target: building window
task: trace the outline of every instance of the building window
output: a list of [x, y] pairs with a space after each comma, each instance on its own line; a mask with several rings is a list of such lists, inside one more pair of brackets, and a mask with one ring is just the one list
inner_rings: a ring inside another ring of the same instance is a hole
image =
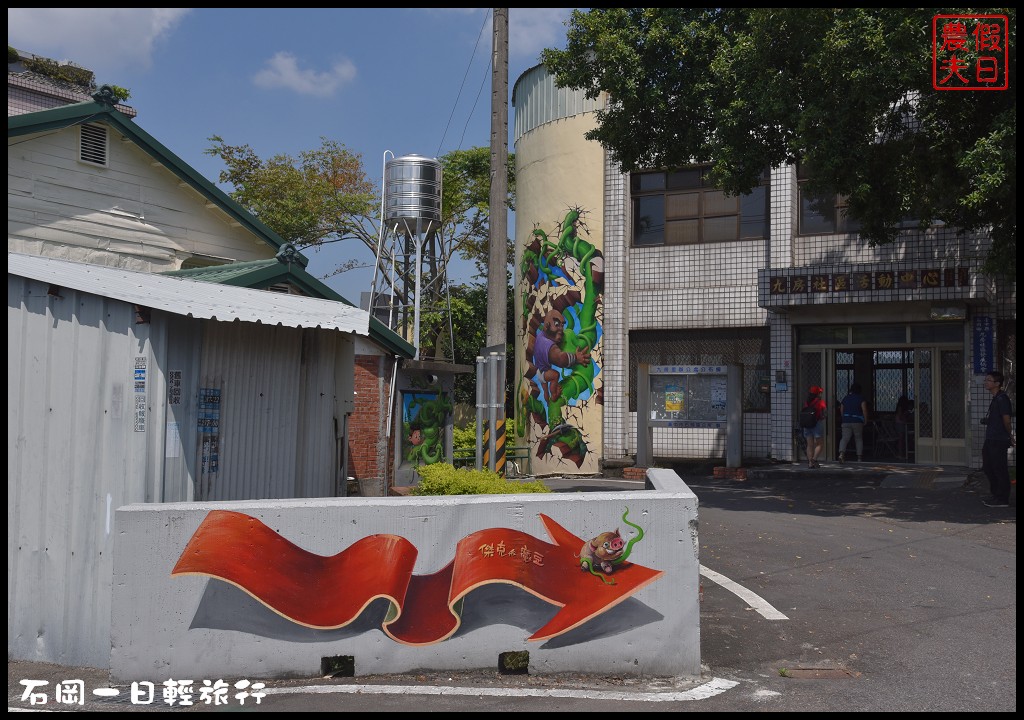
[[768, 327], [737, 328], [686, 330], [634, 330], [629, 332], [629, 399], [630, 411], [636, 412], [638, 365], [738, 365], [742, 367], [743, 412], [771, 412], [770, 393], [764, 391], [768, 384], [770, 357], [770, 340]]
[[813, 194], [805, 189], [809, 173], [805, 164], [798, 164], [797, 172], [800, 208], [799, 219], [799, 235], [848, 233], [859, 232], [860, 223], [846, 215], [847, 205], [845, 196], [832, 194]]
[[769, 237], [769, 170], [763, 174], [761, 184], [747, 195], [731, 196], [711, 185], [706, 176], [711, 166], [693, 166], [681, 170], [632, 173], [630, 177], [633, 226], [633, 245], [637, 247], [709, 243], [751, 239], [765, 239]]

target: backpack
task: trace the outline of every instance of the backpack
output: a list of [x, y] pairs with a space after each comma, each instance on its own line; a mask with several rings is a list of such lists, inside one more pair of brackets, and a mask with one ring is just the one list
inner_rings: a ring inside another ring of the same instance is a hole
[[799, 427], [806, 429], [815, 428], [819, 420], [817, 409], [811, 405], [805, 405], [801, 410], [799, 414]]

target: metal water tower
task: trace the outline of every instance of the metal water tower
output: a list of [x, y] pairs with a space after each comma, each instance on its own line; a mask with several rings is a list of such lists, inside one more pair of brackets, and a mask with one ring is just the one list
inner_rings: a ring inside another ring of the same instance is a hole
[[381, 222], [369, 311], [416, 347], [416, 359], [421, 359], [421, 342], [430, 359], [453, 361], [455, 357], [446, 271], [452, 249], [441, 233], [442, 168], [439, 160], [414, 154], [397, 157], [388, 150], [384, 155]]

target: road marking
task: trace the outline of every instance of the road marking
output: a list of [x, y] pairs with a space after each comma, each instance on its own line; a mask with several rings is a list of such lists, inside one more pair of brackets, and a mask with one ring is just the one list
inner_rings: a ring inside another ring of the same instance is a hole
[[380, 694], [456, 696], [533, 697], [539, 697], [652, 702], [671, 702], [700, 700], [712, 697], [736, 686], [738, 682], [717, 678], [689, 690], [677, 692], [634, 692], [572, 689], [441, 686], [351, 685], [321, 685], [294, 687], [267, 688], [263, 691], [268, 695], [301, 694]]
[[738, 596], [765, 618], [771, 620], [788, 620], [789, 618], [755, 593], [724, 576], [700, 564], [700, 574]]

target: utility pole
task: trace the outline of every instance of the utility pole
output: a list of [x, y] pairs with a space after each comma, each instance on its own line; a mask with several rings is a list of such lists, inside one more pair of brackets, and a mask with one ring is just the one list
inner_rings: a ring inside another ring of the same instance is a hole
[[487, 346], [507, 345], [507, 271], [508, 259], [507, 244], [508, 226], [507, 215], [508, 111], [508, 8], [493, 8], [493, 34], [490, 160], [491, 183], [489, 198], [490, 217], [489, 222], [488, 304], [487, 319]]
[[506, 463], [505, 370], [507, 359], [507, 308], [508, 286], [507, 218], [508, 106], [508, 8], [494, 8], [492, 16], [493, 33], [490, 162], [489, 227], [487, 337], [491, 360], [488, 366], [490, 370], [489, 420], [487, 424], [488, 448], [488, 468], [504, 476]]

